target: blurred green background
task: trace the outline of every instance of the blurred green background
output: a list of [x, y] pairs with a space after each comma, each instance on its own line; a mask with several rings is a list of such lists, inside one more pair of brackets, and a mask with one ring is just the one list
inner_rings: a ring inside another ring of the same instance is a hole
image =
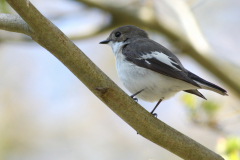
[[[236, 0], [128, 0], [114, 1], [110, 0], [94, 1], [62, 0], [30, 0], [38, 10], [58, 27], [98, 66], [115, 82], [125, 91], [130, 94], [121, 83], [117, 75], [114, 58], [110, 46], [98, 45], [100, 41], [105, 40], [113, 29], [136, 18], [146, 24], [155, 21], [170, 28], [172, 32], [182, 35], [183, 40], [187, 37], [192, 40], [191, 45], [197, 47], [200, 55], [212, 61], [198, 63], [195, 56], [183, 51], [180, 44], [172, 39], [167, 32], [157, 32], [153, 25], [138, 26], [147, 31], [151, 38], [167, 47], [176, 54], [187, 69], [203, 78], [221, 86], [228, 91], [229, 96], [222, 96], [213, 92], [200, 90], [208, 100], [203, 100], [198, 97], [182, 92], [169, 100], [162, 102], [156, 111], [159, 119], [207, 147], [223, 156], [227, 160], [240, 160], [240, 111], [239, 94], [230, 82], [223, 82], [207, 65], [214, 66], [218, 68], [239, 87], [240, 81], [240, 1]], [[64, 160], [68, 159], [111, 160], [135, 159], [142, 160], [179, 160], [180, 158], [140, 136], [129, 126], [99, 100], [61, 63], [47, 51], [25, 35], [0, 30], [0, 160], [44, 160], [49, 159]], [[0, 0], [0, 13], [16, 14], [4, 0]], [[140, 104], [150, 112], [156, 103], [149, 103], [139, 100]], [[132, 16], [127, 17], [121, 13], [123, 12]]]

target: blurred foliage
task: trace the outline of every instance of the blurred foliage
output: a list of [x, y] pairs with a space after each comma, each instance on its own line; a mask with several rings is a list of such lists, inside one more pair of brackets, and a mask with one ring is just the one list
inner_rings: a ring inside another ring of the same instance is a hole
[[0, 0], [0, 9], [1, 13], [8, 13], [7, 8], [7, 2], [4, 0]]
[[217, 150], [225, 159], [226, 160], [240, 160], [240, 137], [230, 137], [226, 138], [220, 138], [217, 143]]
[[[182, 98], [181, 99], [185, 106], [187, 110], [189, 119], [195, 124], [203, 126], [206, 126], [210, 128], [218, 131], [222, 131], [220, 127], [219, 120], [221, 120], [217, 118], [217, 116], [222, 108], [223, 106], [221, 102], [222, 101], [201, 100], [197, 97], [193, 95], [189, 94], [183, 94]], [[240, 137], [229, 137], [225, 138], [223, 137], [219, 139], [217, 143], [217, 152], [221, 154], [225, 159], [226, 160], [240, 160]]]
[[196, 100], [199, 99], [199, 98], [193, 95], [187, 94], [183, 94], [183, 95], [181, 98], [182, 101], [186, 107], [188, 112], [189, 117], [193, 123], [194, 122], [196, 124], [205, 125], [211, 128], [218, 129], [219, 129], [218, 121], [217, 116], [218, 111], [220, 110], [222, 106], [221, 106], [220, 102], [213, 101], [209, 100], [205, 101], [206, 100]]

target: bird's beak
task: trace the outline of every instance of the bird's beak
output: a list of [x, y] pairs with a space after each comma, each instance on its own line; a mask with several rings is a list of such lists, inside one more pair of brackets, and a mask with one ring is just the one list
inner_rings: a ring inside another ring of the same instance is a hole
[[110, 40], [106, 39], [108, 40], [101, 41], [99, 44], [108, 44]]

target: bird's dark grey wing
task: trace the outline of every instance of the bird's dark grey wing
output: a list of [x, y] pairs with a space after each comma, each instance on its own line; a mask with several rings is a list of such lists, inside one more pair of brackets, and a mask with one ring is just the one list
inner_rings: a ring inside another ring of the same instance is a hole
[[123, 54], [126, 58], [126, 60], [131, 62], [141, 67], [146, 68], [164, 75], [184, 81], [200, 88], [201, 88], [198, 84], [188, 77], [187, 73], [188, 71], [183, 67], [181, 63], [176, 56], [167, 49], [154, 41], [151, 40], [147, 38], [142, 39], [136, 40], [125, 46], [124, 47], [122, 51]]
[[188, 74], [187, 72], [189, 78], [190, 78], [201, 86], [201, 88], [211, 90], [222, 95], [228, 95], [226, 90], [212, 83], [205, 80], [194, 74], [189, 71], [188, 70]]

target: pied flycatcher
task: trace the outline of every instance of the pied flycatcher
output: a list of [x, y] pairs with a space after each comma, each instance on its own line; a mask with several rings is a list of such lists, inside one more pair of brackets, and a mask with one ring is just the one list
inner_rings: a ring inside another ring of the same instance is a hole
[[158, 102], [150, 114], [156, 115], [154, 111], [163, 99], [165, 100], [173, 96], [180, 91], [184, 91], [198, 96], [204, 99], [207, 99], [196, 89], [205, 89], [213, 91], [222, 95], [228, 95], [226, 90], [212, 83], [205, 80], [185, 69], [179, 60], [174, 54], [164, 47], [158, 43], [148, 38], [148, 34], [143, 30], [137, 27], [130, 25], [125, 25], [113, 30], [107, 40], [101, 41], [100, 44], [109, 44], [111, 47], [115, 57], [116, 61], [116, 66], [119, 77], [122, 82], [127, 89], [134, 95], [130, 96], [136, 100], [137, 100], [134, 96], [143, 100], [151, 102], [158, 101]]

